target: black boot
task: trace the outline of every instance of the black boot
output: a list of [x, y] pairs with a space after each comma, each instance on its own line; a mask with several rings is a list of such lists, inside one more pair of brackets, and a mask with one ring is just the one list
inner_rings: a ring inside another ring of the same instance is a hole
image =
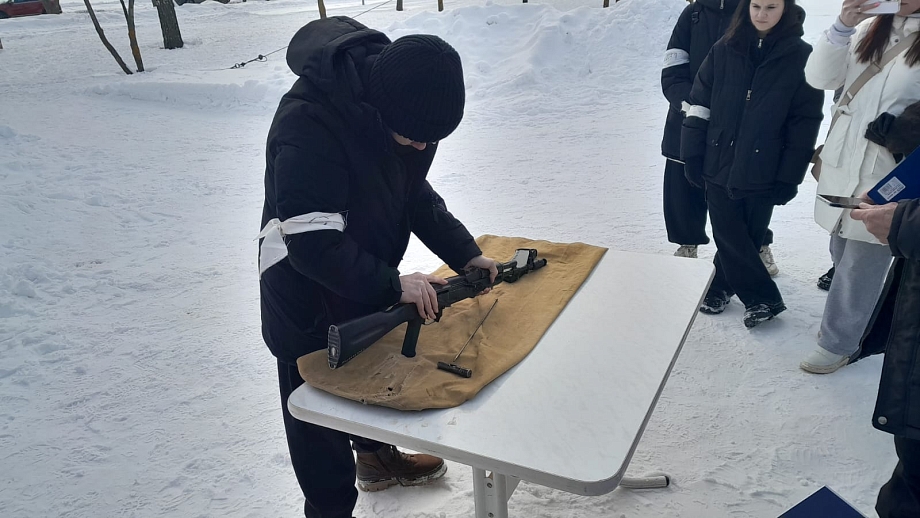
[[731, 296], [726, 293], [721, 291], [715, 292], [710, 291], [705, 297], [699, 309], [699, 311], [705, 314], [713, 315], [722, 313], [730, 302]]
[[817, 284], [818, 288], [825, 291], [829, 291], [834, 275], [835, 271], [835, 267], [831, 267], [828, 272], [824, 274], [818, 279]]
[[771, 320], [777, 315], [786, 309], [785, 304], [781, 302], [772, 305], [764, 304], [755, 304], [745, 310], [743, 319], [744, 325], [748, 328], [752, 328], [764, 322]]

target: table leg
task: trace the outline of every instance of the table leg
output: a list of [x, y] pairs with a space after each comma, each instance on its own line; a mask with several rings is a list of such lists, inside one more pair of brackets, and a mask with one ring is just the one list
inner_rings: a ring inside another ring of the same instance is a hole
[[519, 483], [520, 479], [492, 472], [487, 475], [485, 470], [473, 467], [474, 498], [476, 518], [508, 518], [508, 501]]

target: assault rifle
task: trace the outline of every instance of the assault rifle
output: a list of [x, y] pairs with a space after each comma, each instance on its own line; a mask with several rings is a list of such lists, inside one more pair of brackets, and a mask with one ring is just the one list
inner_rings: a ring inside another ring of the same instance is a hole
[[[402, 323], [408, 323], [401, 353], [410, 358], [415, 356], [418, 337], [424, 320], [420, 315], [415, 304], [402, 303], [395, 305], [387, 310], [351, 320], [338, 325], [331, 325], [328, 332], [328, 345], [327, 349], [329, 366], [334, 369], [343, 365]], [[498, 273], [493, 284], [490, 280], [490, 270], [480, 268], [473, 268], [461, 275], [447, 278], [447, 285], [433, 285], [437, 294], [438, 312], [434, 321], [439, 321], [444, 308], [466, 299], [474, 297], [484, 290], [502, 282], [515, 282], [524, 275], [546, 265], [546, 259], [537, 259], [537, 249], [518, 249], [510, 261], [497, 265]]]

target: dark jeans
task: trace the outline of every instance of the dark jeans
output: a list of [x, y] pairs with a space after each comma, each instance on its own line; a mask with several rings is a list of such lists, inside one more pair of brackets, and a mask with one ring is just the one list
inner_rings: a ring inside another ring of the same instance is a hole
[[894, 442], [899, 461], [890, 480], [880, 489], [875, 509], [881, 518], [915, 518], [920, 517], [920, 441], [898, 436], [894, 436]]
[[296, 366], [278, 361], [278, 373], [284, 422], [289, 450], [295, 474], [305, 497], [304, 513], [307, 518], [351, 518], [357, 498], [355, 462], [349, 440], [353, 442], [354, 450], [360, 453], [377, 451], [383, 444], [298, 420], [291, 415], [287, 406], [287, 401], [291, 393], [304, 382], [300, 376]]
[[[663, 196], [663, 210], [668, 237], [668, 241], [680, 245], [704, 245], [710, 242], [705, 230], [707, 214], [707, 204], [704, 189], [694, 187], [686, 179], [684, 172], [684, 164], [667, 159], [665, 168]], [[773, 241], [773, 232], [768, 228], [763, 242], [763, 246], [771, 245]]]
[[717, 249], [714, 261], [716, 273], [710, 289], [711, 294], [737, 295], [747, 308], [757, 304], [776, 304], [782, 302], [782, 296], [758, 255], [764, 241], [773, 212], [772, 200], [752, 197], [736, 199], [730, 198], [724, 188], [708, 183], [706, 194], [713, 234]]

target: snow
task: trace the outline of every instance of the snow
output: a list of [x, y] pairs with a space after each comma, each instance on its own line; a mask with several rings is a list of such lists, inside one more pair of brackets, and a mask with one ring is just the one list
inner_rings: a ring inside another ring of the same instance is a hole
[[[195, 516], [275, 517], [300, 515], [303, 500], [290, 467], [280, 414], [274, 361], [260, 339], [255, 236], [259, 229], [265, 137], [278, 99], [293, 81], [282, 50], [236, 70], [233, 65], [283, 48], [298, 28], [318, 16], [315, 3], [291, 0], [188, 4], [177, 8], [185, 49], [164, 51], [155, 9], [141, 1], [136, 7], [139, 42], [148, 72], [125, 77], [101, 44], [80, 0], [63, 0], [64, 15], [0, 20], [0, 358], [0, 517]], [[661, 212], [662, 159], [658, 149], [667, 106], [658, 83], [662, 51], [685, 0], [624, 0], [603, 10], [599, 1], [534, 2], [450, 0], [441, 14], [433, 1], [406, 0], [403, 13], [394, 4], [330, 0], [329, 15], [349, 15], [394, 37], [415, 32], [437, 33], [455, 45], [463, 58], [468, 90], [467, 115], [456, 133], [443, 142], [429, 178], [474, 234], [488, 233], [597, 244], [623, 250], [670, 255]], [[699, 315], [629, 468], [631, 476], [665, 470], [674, 478], [670, 489], [614, 492], [590, 499], [522, 482], [510, 501], [511, 515], [543, 517], [774, 517], [826, 484], [871, 517], [877, 492], [896, 464], [891, 437], [870, 425], [881, 363], [876, 357], [827, 376], [806, 375], [796, 365], [814, 344], [825, 297], [814, 282], [829, 266], [826, 234], [811, 220], [815, 182], [808, 178], [794, 201], [775, 212], [777, 281], [790, 309], [775, 321], [748, 332], [741, 324], [742, 306], [735, 300], [722, 316]], [[459, 517], [473, 514], [471, 469], [450, 462], [447, 477], [429, 488], [398, 488], [359, 496], [357, 517]], [[132, 67], [120, 4], [107, 0], [93, 3], [108, 37]], [[799, 0], [809, 13], [805, 38], [813, 41], [836, 15], [835, 1]], [[430, 271], [440, 262], [413, 240], [404, 271]], [[702, 258], [711, 259], [715, 247], [703, 247]], [[616, 398], [616, 379], [606, 389]]]

